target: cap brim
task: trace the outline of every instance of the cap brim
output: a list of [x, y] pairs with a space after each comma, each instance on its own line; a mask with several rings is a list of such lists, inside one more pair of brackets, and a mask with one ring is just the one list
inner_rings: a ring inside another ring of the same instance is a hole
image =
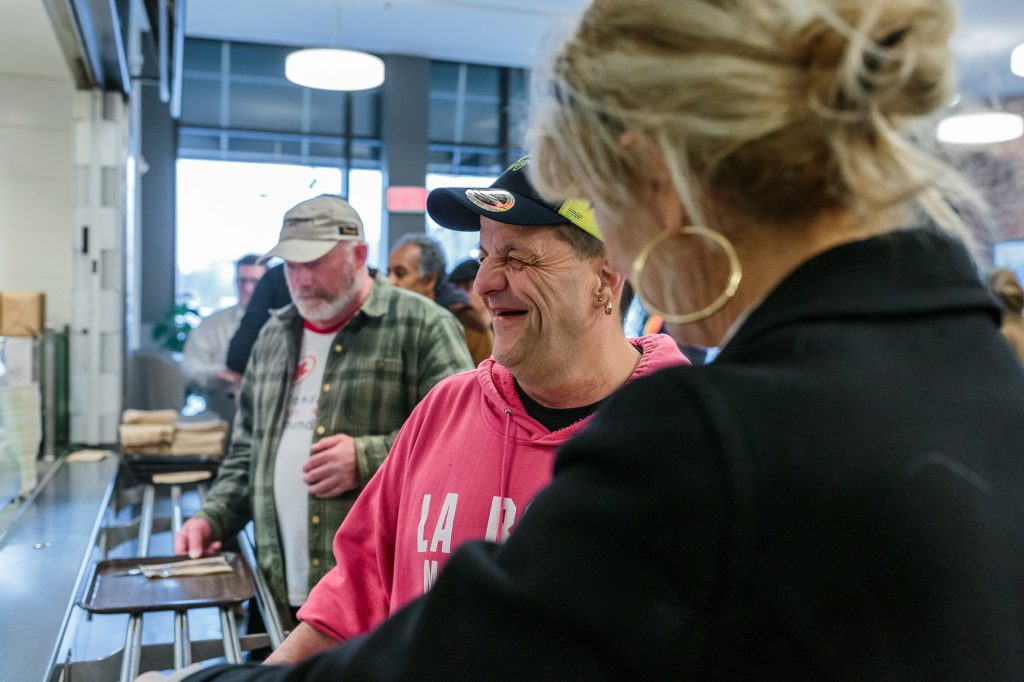
[[278, 257], [290, 262], [305, 263], [314, 261], [324, 256], [340, 242], [336, 240], [319, 240], [287, 239], [279, 243], [259, 260], [259, 264], [265, 264], [270, 258]]
[[511, 208], [486, 209], [472, 202], [467, 196], [467, 191], [488, 192], [488, 188], [439, 188], [430, 192], [427, 199], [427, 212], [434, 221], [443, 227], [458, 231], [477, 231], [481, 228], [479, 218], [483, 216], [502, 223], [514, 225], [545, 226], [568, 224], [569, 220], [550, 208], [522, 194], [505, 190], [499, 190], [515, 199]]

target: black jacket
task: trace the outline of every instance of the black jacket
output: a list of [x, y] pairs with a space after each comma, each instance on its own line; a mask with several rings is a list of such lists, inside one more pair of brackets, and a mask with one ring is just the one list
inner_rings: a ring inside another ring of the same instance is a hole
[[292, 303], [285, 276], [284, 265], [278, 265], [268, 269], [256, 287], [237, 330], [231, 340], [227, 353], [226, 366], [233, 371], [244, 374], [253, 347], [261, 329], [269, 318], [271, 310], [281, 308]]
[[291, 669], [210, 669], [192, 680], [378, 680], [616, 679], [773, 680], [1021, 680], [1024, 676], [1024, 467], [1024, 374], [998, 331], [998, 313], [961, 246], [932, 232], [910, 231], [838, 247], [805, 263], [762, 302], [711, 366], [673, 368], [629, 384], [608, 402], [585, 432], [562, 449], [552, 484], [540, 494], [504, 546], [470, 543], [454, 554], [430, 594], [401, 611], [374, 633]]

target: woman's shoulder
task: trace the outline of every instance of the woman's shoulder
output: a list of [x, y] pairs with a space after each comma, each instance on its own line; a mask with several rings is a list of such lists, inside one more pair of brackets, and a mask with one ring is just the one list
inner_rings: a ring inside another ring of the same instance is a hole
[[717, 456], [721, 446], [717, 434], [721, 432], [722, 402], [716, 397], [720, 389], [710, 367], [675, 366], [666, 368], [646, 376], [639, 377], [621, 388], [607, 400], [585, 429], [565, 448], [570, 457], [574, 451], [600, 457], [602, 453], [612, 458], [627, 458], [635, 462], [662, 458], [667, 451], [683, 453], [686, 458]]

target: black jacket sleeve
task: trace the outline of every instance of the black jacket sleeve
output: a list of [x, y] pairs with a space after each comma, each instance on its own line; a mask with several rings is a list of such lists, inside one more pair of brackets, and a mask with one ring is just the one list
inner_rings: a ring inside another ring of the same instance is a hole
[[264, 324], [269, 318], [270, 310], [283, 307], [292, 303], [285, 279], [283, 265], [278, 265], [268, 270], [258, 284], [237, 330], [230, 343], [225, 364], [231, 370], [243, 375], [254, 344]]
[[467, 543], [452, 556], [431, 592], [401, 610], [374, 632], [290, 668], [213, 668], [189, 678], [190, 682], [249, 680], [535, 680], [676, 679], [695, 672], [721, 572], [720, 567], [729, 501], [726, 468], [693, 400], [668, 386], [658, 374], [655, 383], [639, 380], [611, 400], [586, 430], [559, 453], [553, 483], [538, 496], [505, 544]]

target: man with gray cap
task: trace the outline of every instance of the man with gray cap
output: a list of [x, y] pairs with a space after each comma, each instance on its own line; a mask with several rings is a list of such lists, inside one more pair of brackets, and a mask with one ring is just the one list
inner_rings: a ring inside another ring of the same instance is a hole
[[175, 552], [195, 557], [218, 549], [250, 520], [254, 520], [259, 565], [269, 582], [281, 616], [286, 621], [305, 600], [309, 590], [333, 565], [332, 538], [362, 488], [382, 463], [404, 421], [423, 396], [442, 378], [472, 367], [458, 322], [451, 314], [427, 300], [393, 286], [382, 277], [369, 275], [362, 222], [352, 206], [337, 196], [323, 195], [300, 203], [285, 214], [279, 242], [262, 260], [280, 256], [285, 262], [285, 277], [294, 304], [273, 312], [257, 340], [245, 373], [230, 449], [201, 510], [183, 526], [175, 539]]

